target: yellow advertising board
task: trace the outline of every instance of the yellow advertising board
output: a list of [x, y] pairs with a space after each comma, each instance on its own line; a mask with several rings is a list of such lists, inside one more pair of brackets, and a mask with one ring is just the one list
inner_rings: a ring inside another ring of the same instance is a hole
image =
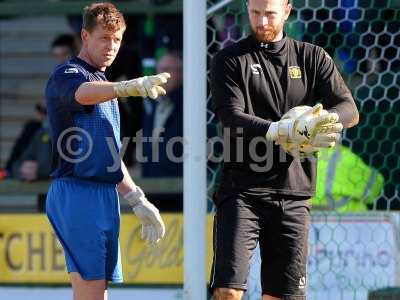
[[[0, 214], [0, 283], [68, 283], [68, 278], [65, 266], [63, 251], [45, 215], [41, 214]], [[181, 214], [162, 214], [167, 230], [165, 238], [155, 247], [148, 246], [140, 239], [141, 227], [136, 217], [132, 214], [123, 214], [121, 220], [121, 229], [120, 236], [122, 263], [125, 283], [134, 284], [181, 284], [183, 280], [183, 218]], [[212, 217], [208, 215], [207, 222], [207, 259], [207, 270], [210, 270], [212, 255]]]

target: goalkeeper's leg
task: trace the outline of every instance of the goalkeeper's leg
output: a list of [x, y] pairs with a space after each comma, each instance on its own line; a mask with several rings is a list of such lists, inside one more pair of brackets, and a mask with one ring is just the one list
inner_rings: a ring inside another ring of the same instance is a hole
[[86, 300], [90, 299], [95, 300], [103, 300], [107, 299], [107, 284], [106, 280], [83, 280], [79, 273], [75, 272], [70, 272], [70, 278], [73, 290], [73, 294], [74, 300]]
[[243, 294], [243, 290], [234, 289], [228, 288], [216, 288], [213, 295], [213, 300], [228, 300], [226, 299], [233, 300], [239, 300], [241, 299]]
[[263, 300], [269, 299], [306, 300], [306, 289], [307, 281], [306, 276], [307, 254], [308, 233], [310, 221], [310, 216], [309, 212], [310, 208], [309, 200], [301, 196], [277, 196], [274, 202], [280, 205], [273, 213], [264, 212], [259, 216], [262, 221], [259, 241], [261, 260], [261, 283], [263, 296]]
[[257, 244], [259, 228], [259, 222], [258, 217], [253, 211], [253, 205], [254, 201], [234, 192], [227, 191], [227, 193], [219, 191], [215, 200], [217, 211], [214, 221], [214, 228], [213, 241], [214, 251], [212, 271], [210, 281], [211, 291], [215, 299], [221, 300], [225, 299], [240, 300], [247, 287], [246, 285], [250, 267], [250, 260], [253, 252]]

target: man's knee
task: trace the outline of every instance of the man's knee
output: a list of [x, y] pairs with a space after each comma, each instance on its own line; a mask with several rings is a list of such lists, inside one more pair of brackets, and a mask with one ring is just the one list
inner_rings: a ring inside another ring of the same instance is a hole
[[239, 300], [242, 298], [243, 292], [242, 290], [227, 288], [216, 288], [213, 294], [213, 300]]
[[70, 279], [72, 284], [74, 297], [75, 300], [102, 300], [106, 299], [105, 295], [107, 288], [107, 280], [85, 280], [81, 277], [79, 273], [71, 272], [70, 275]]

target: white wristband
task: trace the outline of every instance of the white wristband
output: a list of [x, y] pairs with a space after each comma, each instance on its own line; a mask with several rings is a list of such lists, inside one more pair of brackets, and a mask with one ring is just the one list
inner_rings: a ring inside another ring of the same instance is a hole
[[278, 130], [278, 134], [279, 138], [282, 137], [289, 139], [292, 137], [293, 133], [293, 128], [294, 124], [293, 120], [286, 119], [281, 121], [280, 122]]
[[124, 199], [126, 199], [131, 207], [133, 208], [140, 203], [143, 203], [145, 199], [145, 196], [142, 190], [137, 186], [136, 185], [136, 190], [132, 190], [123, 195]]
[[276, 141], [278, 138], [278, 129], [279, 127], [278, 122], [272, 122], [270, 125], [268, 130], [266, 134], [266, 139], [272, 141]]
[[129, 96], [127, 92], [126, 91], [128, 81], [120, 81], [113, 87], [115, 94], [116, 92], [117, 97], [125, 97]]
[[267, 133], [266, 136], [266, 140], [276, 141], [283, 139], [281, 138], [288, 139], [292, 136], [293, 126], [294, 126], [293, 121], [288, 119], [285, 119], [280, 121], [271, 123]]

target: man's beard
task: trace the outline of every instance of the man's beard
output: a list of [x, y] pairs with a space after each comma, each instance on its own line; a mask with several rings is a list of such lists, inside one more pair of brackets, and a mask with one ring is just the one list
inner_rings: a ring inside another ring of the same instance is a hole
[[269, 43], [273, 41], [279, 34], [282, 31], [283, 27], [283, 23], [278, 25], [275, 27], [271, 26], [267, 26], [267, 28], [266, 30], [259, 28], [261, 27], [256, 28], [256, 30], [253, 29], [253, 34], [258, 41], [260, 42]]

